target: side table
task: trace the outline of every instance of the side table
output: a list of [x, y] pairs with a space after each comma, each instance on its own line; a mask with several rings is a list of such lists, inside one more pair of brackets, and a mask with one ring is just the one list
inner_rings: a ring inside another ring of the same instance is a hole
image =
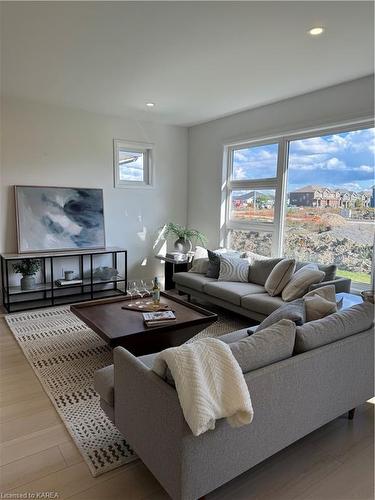
[[165, 290], [170, 290], [176, 288], [173, 279], [173, 274], [179, 272], [185, 272], [189, 270], [191, 266], [192, 260], [177, 261], [174, 259], [159, 255], [154, 256], [161, 261], [165, 262]]

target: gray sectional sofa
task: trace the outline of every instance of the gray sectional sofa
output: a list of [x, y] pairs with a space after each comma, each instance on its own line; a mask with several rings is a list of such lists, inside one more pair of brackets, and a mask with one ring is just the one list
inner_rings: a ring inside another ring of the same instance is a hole
[[[238, 282], [219, 281], [213, 278], [209, 278], [204, 274], [189, 272], [174, 273], [173, 278], [177, 290], [202, 301], [203, 300], [214, 304], [255, 320], [261, 321], [284, 303], [281, 296], [270, 296], [265, 290], [264, 285], [271, 270], [266, 264], [267, 261], [262, 261], [257, 263], [257, 270], [253, 274], [250, 270], [248, 283]], [[310, 287], [309, 290], [331, 284], [335, 285], [336, 293], [343, 292], [350, 292], [351, 280], [346, 278], [336, 277], [336, 266], [332, 265], [318, 265], [318, 268], [326, 273], [326, 277], [319, 283]], [[296, 262], [296, 272], [307, 263], [300, 262]]]
[[[137, 358], [122, 347], [114, 348], [114, 364], [95, 373], [95, 386], [101, 397], [101, 406], [138, 455], [174, 500], [196, 500], [323, 425], [361, 404], [373, 396], [373, 351], [374, 347], [373, 310], [369, 304], [362, 304], [296, 328], [295, 351], [293, 356], [243, 374], [250, 392], [254, 411], [253, 423], [240, 428], [231, 428], [224, 419], [217, 421], [215, 429], [195, 438], [185, 421], [175, 389], [151, 370], [155, 354]], [[233, 343], [249, 336], [245, 329], [220, 337], [224, 342]]]

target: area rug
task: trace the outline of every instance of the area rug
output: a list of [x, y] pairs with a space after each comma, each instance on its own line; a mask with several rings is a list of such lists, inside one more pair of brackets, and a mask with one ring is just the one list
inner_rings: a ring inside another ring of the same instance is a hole
[[[80, 451], [94, 477], [132, 461], [138, 458], [123, 437], [101, 409], [99, 402], [99, 396], [94, 389], [93, 382], [94, 371], [113, 363], [111, 350], [104, 341], [73, 314], [67, 306], [59, 307], [7, 315], [5, 319], [17, 341]], [[219, 312], [219, 320], [200, 333], [195, 337], [219, 336], [234, 330], [246, 327], [250, 324], [250, 320]]]

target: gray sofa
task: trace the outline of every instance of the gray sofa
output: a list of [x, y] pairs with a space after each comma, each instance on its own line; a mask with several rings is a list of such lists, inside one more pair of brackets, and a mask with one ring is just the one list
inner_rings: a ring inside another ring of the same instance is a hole
[[[173, 274], [173, 278], [177, 290], [202, 301], [206, 301], [258, 321], [261, 321], [284, 303], [281, 296], [271, 296], [265, 291], [264, 284], [271, 269], [265, 265], [263, 273], [261, 263], [259, 261], [256, 275], [252, 278], [251, 271], [249, 274], [249, 283], [219, 281], [216, 279], [207, 277], [203, 274], [188, 272], [181, 272]], [[318, 265], [319, 269], [325, 272], [326, 276], [322, 282], [311, 286], [309, 290], [334, 283], [336, 289], [336, 293], [343, 292], [350, 292], [351, 280], [335, 276], [336, 270], [336, 266], [332, 265]], [[300, 262], [296, 262], [296, 271], [307, 263]], [[251, 278], [257, 281], [251, 283]]]
[[[244, 374], [250, 392], [255, 414], [252, 424], [239, 428], [231, 428], [225, 420], [219, 420], [214, 430], [195, 437], [186, 424], [175, 389], [151, 370], [154, 354], [137, 358], [122, 347], [114, 348], [114, 364], [95, 373], [95, 386], [101, 397], [101, 405], [138, 455], [174, 500], [191, 500], [198, 499], [323, 425], [361, 404], [373, 396], [373, 363], [374, 333], [371, 318], [367, 312], [366, 321], [360, 321], [355, 317], [349, 321], [342, 315], [339, 321], [345, 320], [345, 328], [332, 329], [331, 319], [325, 318], [302, 326], [295, 345], [296, 354], [289, 358]], [[231, 343], [247, 336], [247, 328], [221, 337], [223, 341]]]

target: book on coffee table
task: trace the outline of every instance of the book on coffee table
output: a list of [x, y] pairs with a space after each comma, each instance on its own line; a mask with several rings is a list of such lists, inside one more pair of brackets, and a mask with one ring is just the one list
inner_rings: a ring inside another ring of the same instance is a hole
[[176, 321], [176, 317], [173, 311], [160, 311], [158, 312], [149, 312], [143, 313], [144, 324], [145, 322], [146, 326], [160, 326], [164, 325], [169, 324], [172, 322]]

